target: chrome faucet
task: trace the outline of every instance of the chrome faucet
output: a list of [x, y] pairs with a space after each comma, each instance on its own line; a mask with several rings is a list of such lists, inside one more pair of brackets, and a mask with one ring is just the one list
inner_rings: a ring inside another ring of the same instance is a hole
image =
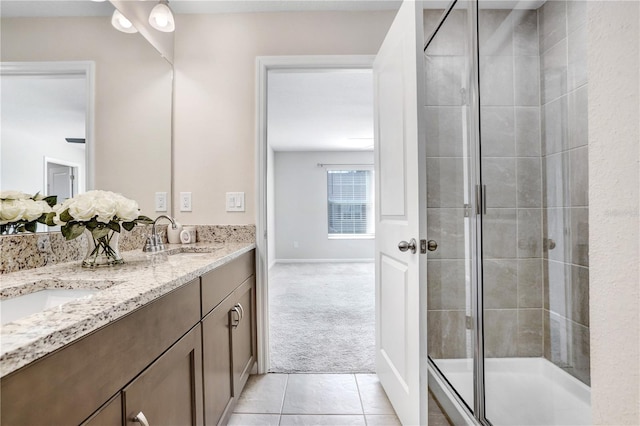
[[168, 219], [171, 223], [173, 229], [176, 229], [176, 225], [174, 219], [168, 216], [164, 215], [159, 215], [154, 221], [152, 225], [152, 231], [151, 235], [147, 237], [146, 245], [143, 248], [143, 252], [159, 252], [165, 249], [163, 242], [160, 236], [156, 231], [156, 223], [162, 218]]

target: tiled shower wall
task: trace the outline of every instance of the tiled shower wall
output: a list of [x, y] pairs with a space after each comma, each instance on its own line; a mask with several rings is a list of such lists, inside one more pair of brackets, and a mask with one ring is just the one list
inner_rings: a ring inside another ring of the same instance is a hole
[[[482, 162], [483, 181], [487, 186], [487, 214], [483, 223], [484, 263], [485, 351], [487, 357], [544, 356], [588, 384], [588, 356], [587, 171], [585, 27], [584, 2], [549, 1], [538, 10], [481, 10], [479, 20]], [[428, 187], [428, 231], [431, 239], [444, 242], [428, 259], [429, 302], [429, 353], [436, 358], [455, 358], [471, 356], [465, 321], [469, 289], [465, 287], [463, 202], [462, 197], [462, 111], [460, 94], [441, 89], [463, 81], [466, 15], [461, 11], [453, 11], [426, 59], [427, 81], [427, 173], [432, 182], [439, 182], [439, 188]], [[442, 11], [425, 11], [425, 29], [436, 22]]]
[[586, 1], [548, 1], [539, 11], [541, 66], [541, 98], [544, 177], [544, 225], [546, 246], [544, 268], [545, 279], [544, 318], [544, 356], [585, 383], [590, 384], [588, 232], [588, 145], [587, 122]]

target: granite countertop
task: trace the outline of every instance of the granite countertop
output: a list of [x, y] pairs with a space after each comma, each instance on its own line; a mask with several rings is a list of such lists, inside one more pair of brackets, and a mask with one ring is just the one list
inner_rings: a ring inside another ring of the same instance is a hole
[[0, 332], [0, 378], [80, 338], [150, 302], [213, 269], [226, 263], [255, 248], [254, 243], [198, 243], [191, 245], [168, 245], [165, 252], [148, 254], [138, 250], [121, 253], [126, 263], [117, 266], [94, 269], [81, 268], [79, 261], [72, 262], [6, 274], [0, 276], [0, 300], [49, 288], [86, 289], [99, 289], [97, 293], [20, 319], [3, 325]]

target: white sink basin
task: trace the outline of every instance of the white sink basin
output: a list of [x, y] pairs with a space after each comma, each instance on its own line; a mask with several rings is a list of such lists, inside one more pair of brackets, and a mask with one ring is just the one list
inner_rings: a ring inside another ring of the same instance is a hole
[[5, 324], [48, 309], [59, 306], [65, 303], [83, 298], [89, 298], [100, 290], [96, 289], [46, 289], [40, 291], [11, 298], [0, 300], [0, 308], [1, 324]]

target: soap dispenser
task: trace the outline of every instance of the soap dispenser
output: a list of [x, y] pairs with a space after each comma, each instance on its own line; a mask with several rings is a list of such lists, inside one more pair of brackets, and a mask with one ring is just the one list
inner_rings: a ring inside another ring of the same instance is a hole
[[179, 244], [181, 243], [180, 238], [180, 234], [183, 229], [183, 227], [179, 222], [175, 221], [176, 228], [172, 228], [171, 226], [168, 227], [167, 232], [168, 243], [173, 244]]

